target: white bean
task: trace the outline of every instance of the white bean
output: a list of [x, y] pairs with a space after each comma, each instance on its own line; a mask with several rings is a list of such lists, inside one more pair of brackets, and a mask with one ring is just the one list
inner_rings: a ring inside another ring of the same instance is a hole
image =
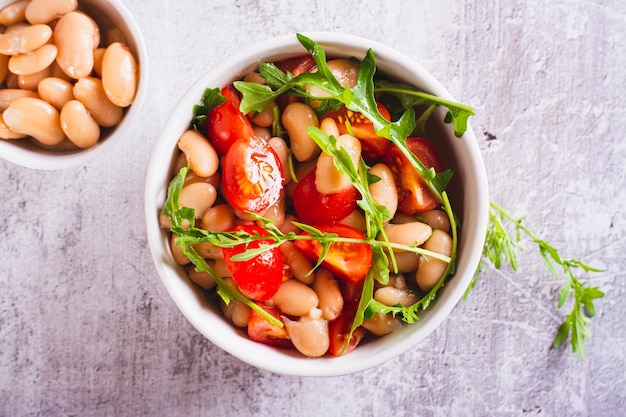
[[446, 232], [450, 232], [450, 221], [446, 213], [442, 210], [437, 209], [433, 209], [419, 214], [419, 216], [424, 222], [428, 224], [434, 229], [438, 229]]
[[78, 5], [78, 0], [31, 0], [25, 10], [25, 17], [31, 24], [42, 23], [48, 23], [64, 15], [77, 9]]
[[100, 127], [80, 101], [74, 100], [69, 100], [62, 108], [60, 114], [60, 121], [62, 130], [70, 141], [80, 148], [88, 148], [96, 144], [100, 137]]
[[44, 145], [56, 145], [62, 142], [65, 137], [65, 135], [60, 126], [59, 113], [52, 105], [38, 98], [25, 97], [14, 100], [7, 109], [3, 113], [5, 124], [10, 127], [13, 131], [27, 135], [36, 139]]
[[[323, 152], [319, 157], [317, 162], [315, 183], [317, 191], [323, 194], [330, 194], [337, 193], [351, 186], [350, 180], [339, 171], [335, 165], [333, 156]], [[337, 144], [338, 148], [344, 148], [348, 153], [355, 167], [358, 167], [361, 154], [361, 142], [353, 136], [344, 133], [337, 138]]]
[[[416, 274], [416, 281], [421, 290], [427, 291], [431, 290], [439, 281], [448, 265], [448, 264], [440, 259], [420, 257], [419, 264]], [[449, 234], [443, 231], [435, 229], [431, 237], [425, 243], [423, 247], [428, 250], [439, 253], [446, 256], [450, 256], [452, 251], [452, 239]]]
[[50, 77], [52, 74], [52, 69], [50, 65], [48, 67], [38, 72], [31, 74], [21, 74], [17, 76], [18, 86], [22, 89], [36, 91], [38, 87], [39, 82], [44, 79]]
[[4, 112], [9, 106], [13, 101], [19, 98], [28, 97], [37, 98], [39, 97], [37, 93], [33, 91], [18, 89], [0, 89], [0, 112]]
[[403, 290], [390, 286], [386, 286], [376, 290], [374, 294], [374, 299], [379, 302], [385, 305], [390, 306], [394, 306], [399, 304], [403, 306], [409, 306], [416, 303], [419, 299], [416, 295], [407, 290]]
[[[385, 226], [384, 230], [390, 242], [410, 246], [420, 246], [430, 238], [433, 232], [430, 226], [424, 223], [413, 221], [415, 222], [400, 224], [390, 224]], [[398, 253], [402, 250], [395, 249]]]
[[323, 319], [318, 314], [302, 317], [297, 321], [293, 321], [283, 316], [286, 331], [295, 347], [299, 352], [308, 357], [319, 357], [325, 354], [329, 348], [330, 342], [328, 326], [328, 321]]
[[8, 65], [11, 72], [18, 75], [28, 75], [40, 72], [49, 67], [56, 58], [57, 54], [57, 47], [52, 44], [45, 44], [39, 48], [30, 52], [12, 56], [9, 61]]
[[170, 241], [170, 247], [173, 259], [177, 264], [182, 265], [187, 265], [190, 261], [188, 257], [184, 253], [180, 245], [176, 244], [177, 234], [172, 234]]
[[56, 24], [53, 35], [55, 43], [58, 49], [57, 62], [60, 68], [69, 76], [75, 79], [80, 79], [89, 76], [93, 70], [94, 60], [93, 50], [98, 46], [95, 43], [95, 29], [92, 19], [80, 12], [71, 12], [62, 16]]
[[290, 279], [282, 282], [276, 293], [272, 297], [273, 304], [279, 308], [283, 313], [294, 316], [303, 316], [308, 315], [312, 308], [316, 308], [319, 301], [316, 292], [308, 286], [294, 279]]
[[212, 206], [216, 200], [217, 194], [215, 187], [208, 183], [198, 182], [183, 187], [180, 193], [179, 202], [181, 206], [192, 208], [195, 210], [195, 218], [197, 219], [201, 218], [208, 208]]
[[319, 127], [319, 122], [315, 111], [309, 106], [303, 103], [297, 102], [288, 104], [282, 113], [281, 120], [289, 136], [292, 153], [297, 160], [301, 162], [309, 160], [313, 158], [319, 154], [320, 150], [314, 140], [310, 138], [306, 131], [309, 126]]
[[136, 94], [138, 83], [138, 65], [130, 49], [125, 45], [119, 42], [115, 42], [107, 47], [102, 58], [102, 83], [106, 94], [110, 101], [121, 107], [128, 107], [133, 101]]
[[4, 120], [1, 114], [0, 115], [0, 139], [5, 139], [9, 140], [14, 139], [20, 139], [25, 137], [26, 135], [12, 131], [4, 122]]
[[201, 223], [201, 228], [208, 231], [220, 232], [227, 230], [235, 225], [235, 218], [232, 208], [227, 204], [219, 204], [207, 209], [202, 216]]
[[186, 130], [181, 136], [178, 141], [178, 147], [185, 155], [187, 161], [190, 165], [191, 170], [196, 174], [202, 177], [210, 177], [216, 173], [219, 167], [219, 158], [217, 153], [207, 138], [197, 131], [193, 130]]
[[55, 77], [47, 77], [40, 81], [37, 88], [37, 91], [40, 97], [51, 104], [59, 110], [70, 100], [74, 99], [73, 88], [72, 84], [63, 79]]
[[122, 118], [124, 113], [122, 108], [112, 103], [107, 97], [102, 87], [102, 83], [100, 79], [92, 77], [86, 77], [77, 81], [73, 89], [73, 93], [75, 98], [83, 103], [90, 112], [99, 125], [103, 127], [111, 127], [116, 125]]
[[190, 279], [197, 285], [205, 289], [211, 289], [215, 287], [216, 283], [212, 275], [207, 272], [201, 271], [196, 271], [195, 266], [191, 266], [187, 268], [187, 273]]
[[281, 163], [283, 170], [285, 173], [285, 185], [291, 181], [291, 175], [288, 174], [289, 164], [289, 147], [283, 139], [279, 137], [273, 137], [268, 140], [268, 144], [277, 155]]
[[401, 328], [403, 324], [401, 320], [395, 317], [390, 314], [383, 314], [376, 312], [371, 318], [365, 319], [363, 323], [363, 327], [377, 336], [383, 336], [387, 334], [391, 333]]
[[313, 284], [313, 288], [317, 294], [319, 301], [318, 307], [322, 312], [322, 317], [327, 320], [331, 321], [337, 318], [343, 309], [344, 302], [342, 294], [337, 281], [330, 272], [323, 269], [318, 269], [315, 273], [315, 278]]
[[309, 272], [313, 269], [313, 265], [309, 259], [297, 249], [293, 243], [289, 241], [285, 241], [280, 246], [284, 261], [289, 266], [291, 274], [299, 281], [308, 285], [312, 283], [314, 279], [314, 274]]
[[25, 54], [39, 48], [48, 42], [52, 35], [52, 29], [47, 25], [29, 25], [21, 23], [10, 26], [0, 38], [0, 54], [11, 55]]
[[398, 205], [398, 195], [395, 180], [392, 171], [386, 164], [378, 163], [369, 170], [370, 174], [375, 175], [381, 179], [377, 182], [369, 185], [369, 189], [373, 199], [379, 204], [386, 207], [390, 213], [390, 217], [386, 218], [387, 221], [393, 218], [396, 212]]
[[17, 23], [21, 22], [25, 20], [25, 11], [27, 6], [30, 2], [30, 0], [20, 0], [12, 3], [0, 10], [0, 24], [6, 26], [10, 26]]

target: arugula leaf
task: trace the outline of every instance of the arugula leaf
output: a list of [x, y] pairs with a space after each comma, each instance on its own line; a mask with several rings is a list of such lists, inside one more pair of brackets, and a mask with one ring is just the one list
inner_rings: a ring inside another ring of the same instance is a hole
[[[490, 202], [490, 220], [483, 252], [483, 261], [488, 260], [496, 269], [500, 269], [504, 262], [510, 265], [513, 270], [518, 270], [517, 251], [521, 249], [518, 243], [523, 235], [536, 245], [547, 269], [557, 278], [564, 274], [565, 279], [561, 287], [557, 307], [561, 309], [573, 293], [573, 304], [570, 312], [564, 321], [559, 327], [553, 343], [555, 347], [559, 346], [570, 336], [570, 342], [573, 352], [581, 359], [585, 359], [585, 339], [591, 338], [591, 332], [589, 328], [590, 320], [595, 314], [594, 300], [604, 297], [604, 293], [597, 287], [589, 287], [574, 274], [574, 269], [580, 269], [586, 272], [601, 272], [602, 270], [588, 265], [577, 259], [563, 259], [557, 249], [544, 240], [540, 238], [522, 223], [525, 218], [517, 219], [495, 203]], [[508, 221], [513, 225], [515, 233], [514, 237], [509, 234], [504, 225], [504, 221]]]
[[194, 129], [206, 136], [206, 120], [210, 112], [215, 108], [226, 102], [227, 100], [221, 93], [220, 88], [207, 88], [204, 93], [201, 99], [201, 104], [193, 106], [193, 117], [190, 125], [192, 129]]

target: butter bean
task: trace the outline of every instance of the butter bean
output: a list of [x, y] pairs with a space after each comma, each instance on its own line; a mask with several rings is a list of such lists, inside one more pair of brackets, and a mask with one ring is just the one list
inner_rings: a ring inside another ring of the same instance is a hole
[[221, 204], [208, 208], [202, 216], [201, 223], [201, 228], [208, 231], [220, 232], [227, 230], [235, 225], [235, 216], [231, 208], [228, 204]]
[[297, 280], [307, 285], [312, 283], [314, 279], [314, 275], [309, 273], [314, 266], [308, 258], [297, 249], [293, 243], [289, 241], [285, 241], [280, 246], [284, 261], [289, 267], [290, 271]]
[[289, 149], [286, 143], [282, 138], [278, 137], [273, 137], [268, 140], [268, 144], [276, 154], [278, 157], [285, 173], [285, 184], [289, 183], [292, 179], [288, 172], [289, 166]]
[[77, 81], [73, 89], [73, 93], [76, 99], [82, 102], [89, 111], [101, 127], [110, 127], [115, 125], [120, 121], [123, 116], [123, 109], [110, 101], [107, 97], [105, 93], [100, 79], [92, 77], [86, 77]]
[[15, 132], [10, 129], [4, 122], [4, 120], [1, 114], [0, 115], [0, 139], [5, 139], [9, 140], [14, 139], [20, 139], [25, 137], [26, 135]]
[[19, 23], [7, 28], [6, 32], [0, 38], [0, 54], [11, 55], [25, 54], [35, 50], [46, 44], [52, 35], [52, 29], [47, 25], [30, 25]]
[[133, 101], [137, 90], [138, 80], [138, 65], [130, 49], [125, 45], [119, 42], [115, 42], [107, 47], [102, 58], [102, 81], [105, 92], [110, 101], [121, 107], [128, 107]]
[[[446, 262], [433, 258], [420, 257], [419, 264], [416, 274], [416, 281], [421, 290], [427, 291], [431, 290], [437, 283], [442, 276], [448, 264]], [[431, 237], [425, 243], [423, 247], [428, 250], [439, 253], [446, 256], [450, 256], [452, 251], [452, 239], [449, 234], [441, 230], [435, 229]]]
[[383, 314], [376, 312], [371, 318], [365, 319], [363, 323], [363, 327], [372, 333], [377, 336], [383, 336], [387, 334], [391, 333], [399, 329], [403, 326], [402, 321], [398, 318], [394, 317], [390, 314]]
[[[415, 222], [400, 224], [389, 224], [384, 229], [390, 242], [410, 246], [420, 246], [430, 238], [433, 233], [431, 227], [424, 223], [415, 221]], [[401, 252], [401, 250], [396, 250], [397, 252]]]
[[60, 115], [60, 121], [62, 130], [70, 141], [80, 148], [88, 148], [94, 145], [98, 142], [100, 135], [100, 127], [80, 101], [74, 100], [69, 100], [62, 108]]
[[39, 97], [37, 93], [33, 91], [18, 89], [13, 89], [8, 88], [4, 89], [0, 89], [0, 112], [4, 112], [9, 106], [12, 102], [19, 98], [28, 97], [37, 98]]
[[187, 161], [190, 165], [191, 170], [196, 174], [203, 177], [209, 177], [215, 174], [219, 167], [219, 156], [207, 138], [197, 131], [193, 130], [186, 130], [181, 136], [178, 141], [178, 147], [184, 154]]
[[0, 24], [6, 26], [10, 26], [17, 23], [21, 22], [25, 20], [25, 12], [26, 8], [30, 1], [28, 0], [21, 0], [12, 3], [0, 10]]
[[[330, 194], [337, 193], [352, 185], [350, 180], [341, 173], [335, 165], [333, 156], [323, 153], [319, 157], [317, 162], [316, 177], [315, 182], [317, 191], [324, 194]], [[337, 138], [337, 147], [346, 149], [355, 167], [358, 167], [361, 153], [361, 142], [353, 136], [344, 133]]]
[[177, 264], [182, 265], [186, 265], [190, 263], [189, 259], [184, 253], [182, 249], [175, 241], [177, 237], [177, 234], [172, 234], [170, 241], [170, 249], [174, 260]]
[[301, 162], [312, 159], [319, 154], [320, 149], [314, 141], [308, 135], [306, 131], [309, 126], [319, 127], [319, 122], [315, 111], [309, 106], [303, 103], [297, 102], [288, 104], [282, 113], [281, 120], [289, 136], [292, 153], [297, 160]]
[[319, 301], [318, 307], [322, 312], [322, 317], [325, 319], [330, 321], [336, 319], [342, 311], [344, 303], [343, 297], [337, 281], [330, 272], [323, 269], [318, 269], [315, 273], [315, 278], [312, 286], [318, 297]]
[[57, 57], [57, 47], [52, 44], [46, 44], [35, 50], [24, 54], [15, 55], [10, 58], [8, 65], [10, 71], [18, 75], [30, 75], [42, 71], [51, 65]]
[[47, 77], [40, 81], [37, 87], [37, 91], [40, 97], [51, 104], [59, 110], [70, 100], [74, 99], [72, 84], [60, 78], [54, 77]]
[[433, 210], [427, 211], [419, 214], [419, 216], [424, 222], [428, 224], [434, 229], [438, 229], [446, 232], [450, 232], [450, 221], [446, 213], [443, 210], [435, 209]]
[[42, 23], [48, 23], [66, 14], [76, 10], [78, 6], [78, 0], [31, 0], [25, 10], [25, 17], [31, 24]]
[[273, 302], [283, 313], [294, 316], [303, 316], [308, 315], [312, 308], [316, 308], [318, 304], [318, 297], [315, 291], [308, 286], [294, 279], [283, 281], [277, 291], [272, 298]]
[[195, 209], [195, 218], [197, 219], [201, 218], [208, 208], [212, 206], [216, 200], [217, 194], [215, 187], [208, 183], [198, 182], [183, 187], [180, 193], [179, 200], [180, 205], [183, 206]]
[[96, 74], [100, 77], [102, 76], [102, 61], [106, 48], [96, 48], [94, 51], [94, 67], [93, 69]]
[[[343, 87], [350, 88], [354, 87], [356, 85], [360, 66], [358, 62], [354, 60], [341, 58], [327, 61], [328, 67], [337, 80]], [[307, 89], [311, 95], [318, 97], [328, 97], [330, 94], [316, 87], [307, 87], [304, 88]], [[315, 106], [315, 102], [311, 105]]]
[[60, 126], [59, 113], [52, 105], [38, 98], [25, 97], [14, 100], [7, 109], [3, 112], [4, 121], [13, 131], [33, 137], [44, 145], [56, 145], [62, 142], [65, 137], [65, 135]]
[[195, 266], [190, 266], [186, 268], [188, 277], [197, 285], [205, 289], [211, 289], [215, 287], [216, 283], [212, 275], [207, 272], [201, 271], [196, 271]]
[[79, 79], [90, 75], [93, 69], [94, 61], [94, 57], [93, 50], [98, 46], [94, 43], [96, 38], [95, 29], [92, 19], [80, 12], [70, 12], [59, 19], [55, 27], [53, 35], [55, 43], [58, 49], [57, 62], [60, 68], [69, 76], [75, 79]]
[[387, 221], [393, 218], [397, 210], [398, 204], [398, 195], [395, 180], [392, 171], [386, 164], [378, 163], [370, 169], [369, 173], [380, 178], [379, 181], [370, 185], [369, 189], [373, 199], [379, 204], [386, 207], [390, 213], [390, 217], [386, 218]]
[[390, 286], [386, 286], [376, 290], [374, 294], [374, 299], [379, 302], [385, 305], [390, 306], [394, 306], [400, 304], [404, 306], [409, 306], [419, 301], [418, 297], [414, 294], [407, 290], [403, 290]]
[[298, 321], [294, 321], [287, 318], [283, 318], [285, 324], [285, 328], [294, 346], [299, 352], [308, 357], [319, 357], [325, 354], [329, 347], [330, 342], [328, 326], [328, 321], [318, 317], [319, 313], [317, 315], [301, 317]]
[[333, 119], [329, 117], [325, 117], [321, 122], [320, 125], [320, 129], [330, 136], [339, 137], [340, 133], [338, 129], [338, 127], [334, 119]]
[[50, 77], [53, 71], [50, 66], [43, 70], [35, 73], [26, 75], [22, 74], [17, 76], [17, 80], [19, 88], [26, 90], [36, 91], [39, 83], [42, 79]]

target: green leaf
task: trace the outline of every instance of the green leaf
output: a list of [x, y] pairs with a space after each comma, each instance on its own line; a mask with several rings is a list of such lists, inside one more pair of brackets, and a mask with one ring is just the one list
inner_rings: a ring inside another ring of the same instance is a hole
[[210, 112], [215, 108], [226, 102], [227, 100], [221, 93], [220, 88], [207, 88], [204, 93], [201, 99], [201, 104], [195, 105], [193, 108], [193, 115], [191, 123], [191, 128], [200, 132], [206, 136], [206, 120]]

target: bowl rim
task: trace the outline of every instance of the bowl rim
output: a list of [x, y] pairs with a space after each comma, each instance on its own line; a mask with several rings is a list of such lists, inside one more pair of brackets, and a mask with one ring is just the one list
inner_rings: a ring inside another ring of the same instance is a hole
[[117, 13], [125, 23], [126, 35], [132, 37], [126, 40], [132, 50], [139, 65], [139, 79], [138, 88], [133, 102], [126, 110], [123, 118], [118, 125], [112, 128], [106, 139], [89, 148], [67, 152], [50, 151], [36, 145], [12, 143], [12, 140], [0, 140], [0, 158], [22, 167], [43, 171], [67, 169], [85, 165], [95, 158], [104, 154], [124, 137], [132, 124], [132, 120], [138, 120], [148, 91], [149, 68], [147, 47], [140, 26], [121, 0], [109, 0], [102, 2], [94, 0], [84, 6], [101, 11], [105, 10], [104, 14], [112, 12]]
[[[147, 171], [145, 194], [145, 212], [149, 246], [155, 266], [164, 285], [178, 308], [192, 325], [211, 342], [242, 361], [260, 369], [290, 376], [340, 376], [365, 370], [381, 364], [415, 347], [442, 323], [463, 296], [472, 279], [481, 257], [488, 220], [488, 196], [486, 170], [471, 126], [459, 140], [464, 152], [463, 164], [468, 165], [476, 177], [474, 193], [475, 211], [472, 221], [463, 225], [463, 241], [458, 246], [464, 245], [466, 252], [457, 259], [457, 273], [445, 288], [445, 298], [440, 294], [437, 299], [424, 313], [425, 318], [392, 334], [371, 342], [342, 357], [326, 357], [311, 359], [235, 336], [244, 334], [223, 320], [212, 320], [209, 325], [202, 320], [207, 314], [201, 310], [208, 307], [206, 300], [201, 300], [197, 289], [181, 274], [182, 268], [170, 259], [168, 242], [158, 224], [159, 210], [165, 199], [170, 173], [166, 169], [167, 162], [171, 165], [178, 138], [185, 123], [190, 124], [192, 106], [198, 103], [205, 88], [223, 86], [254, 68], [260, 59], [270, 60], [289, 55], [296, 49], [301, 54], [305, 52], [294, 33], [256, 43], [231, 55], [203, 74], [181, 97], [166, 121], [161, 134], [154, 146]], [[404, 77], [414, 84], [427, 84], [429, 92], [450, 100], [455, 100], [442, 85], [418, 63], [402, 53], [385, 45], [362, 37], [336, 32], [300, 32], [322, 45], [328, 56], [337, 50], [359, 53], [361, 59], [369, 47], [373, 49], [378, 64], [399, 66], [410, 74]], [[395, 343], [382, 343], [392, 337]]]

